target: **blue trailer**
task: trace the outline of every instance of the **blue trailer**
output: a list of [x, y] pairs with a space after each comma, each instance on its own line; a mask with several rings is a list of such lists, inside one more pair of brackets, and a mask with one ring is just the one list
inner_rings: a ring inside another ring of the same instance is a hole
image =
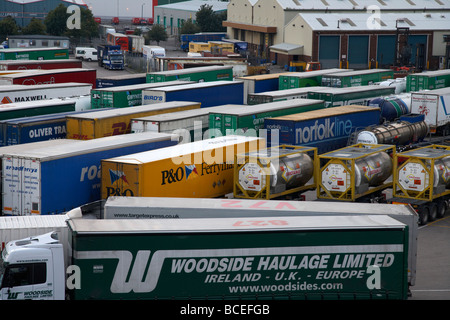
[[[100, 171], [101, 160], [124, 155], [157, 149], [177, 144], [171, 140], [172, 134], [149, 132], [138, 133], [102, 138], [85, 141], [78, 140], [45, 148], [26, 150], [19, 150], [2, 154], [2, 203], [3, 215], [29, 215], [34, 214], [43, 215], [60, 214], [84, 204], [100, 200], [101, 169]], [[127, 184], [128, 180], [123, 172], [115, 171], [110, 173], [112, 179], [120, 180], [120, 184]]]
[[141, 73], [139, 74], [130, 74], [110, 76], [97, 77], [96, 84], [96, 88], [106, 88], [120, 86], [126, 86], [138, 84], [142, 84], [146, 83], [146, 73]]
[[206, 32], [206, 33], [184, 34], [183, 33], [180, 37], [181, 46], [179, 47], [184, 51], [189, 51], [189, 43], [192, 42], [201, 42], [216, 41], [220, 41], [227, 36], [227, 32]]
[[166, 87], [160, 87], [149, 89], [144, 89], [142, 93], [142, 104], [149, 104], [176, 101], [184, 101], [201, 102], [201, 108], [230, 104], [235, 104], [242, 105], [244, 102], [244, 83], [241, 81], [214, 81], [210, 82], [194, 83], [190, 84]]
[[366, 106], [352, 105], [336, 107], [305, 112], [303, 113], [264, 119], [264, 126], [267, 131], [267, 142], [268, 146], [276, 146], [273, 142], [279, 141], [280, 145], [285, 144], [309, 147], [316, 147], [319, 154], [347, 146], [347, 142], [352, 133], [372, 125], [378, 124], [380, 120], [381, 112], [379, 108]]
[[247, 104], [248, 100], [248, 95], [250, 94], [266, 92], [279, 90], [279, 79], [280, 75], [288, 75], [293, 73], [291, 71], [286, 73], [282, 73], [266, 74], [249, 76], [239, 77], [236, 79], [244, 82], [244, 104]]
[[[68, 112], [44, 115], [35, 116], [23, 118], [8, 119], [0, 122], [0, 146], [5, 146], [42, 141], [58, 139], [65, 139], [67, 131], [66, 128], [66, 116], [70, 116], [85, 113], [94, 112], [99, 110], [93, 109], [91, 110]], [[113, 108], [104, 108], [108, 110]]]

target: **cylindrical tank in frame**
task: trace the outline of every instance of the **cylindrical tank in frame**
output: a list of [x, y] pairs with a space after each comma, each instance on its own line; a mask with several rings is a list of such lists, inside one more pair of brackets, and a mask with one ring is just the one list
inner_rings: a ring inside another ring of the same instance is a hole
[[381, 119], [384, 121], [392, 121], [397, 119], [403, 115], [407, 114], [411, 112], [411, 93], [406, 93], [404, 94], [397, 95], [386, 97], [380, 97], [369, 100], [368, 105], [373, 106], [379, 107], [381, 110]]
[[363, 184], [366, 184], [370, 187], [381, 185], [383, 182], [391, 176], [393, 168], [393, 163], [391, 157], [385, 152], [379, 152], [357, 160], [355, 162], [355, 187], [358, 187]]

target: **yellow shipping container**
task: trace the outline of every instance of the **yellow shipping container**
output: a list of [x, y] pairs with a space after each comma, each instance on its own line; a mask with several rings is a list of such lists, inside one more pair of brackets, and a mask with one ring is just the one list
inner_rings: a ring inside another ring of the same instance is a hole
[[66, 117], [67, 139], [87, 140], [116, 135], [131, 133], [131, 119], [139, 117], [196, 109], [200, 108], [201, 104], [197, 102], [174, 101], [169, 102], [115, 109], [101, 110], [94, 112]]
[[208, 51], [210, 50], [210, 46], [209, 43], [203, 42], [190, 42], [189, 45], [189, 52], [193, 52], [198, 53], [204, 51]]
[[230, 52], [234, 52], [234, 44], [232, 43], [221, 41], [209, 41], [208, 44], [209, 42], [210, 51], [213, 52], [213, 48], [220, 48], [223, 53], [223, 51]]
[[180, 145], [103, 160], [101, 164], [102, 176], [101, 190], [103, 199], [113, 196], [169, 197], [204, 198], [220, 197], [233, 192], [233, 172], [235, 155], [245, 152], [255, 151], [259, 148], [265, 148], [265, 140], [261, 138], [229, 135]]

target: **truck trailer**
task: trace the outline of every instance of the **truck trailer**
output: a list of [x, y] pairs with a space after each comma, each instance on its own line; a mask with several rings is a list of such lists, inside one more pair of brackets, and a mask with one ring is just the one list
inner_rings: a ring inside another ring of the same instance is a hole
[[68, 69], [38, 70], [30, 70], [26, 72], [15, 74], [4, 75], [0, 77], [0, 85], [13, 85], [17, 84], [22, 85], [32, 85], [44, 84], [65, 83], [71, 82], [82, 83], [90, 83], [94, 89], [96, 85], [96, 69], [78, 68], [70, 68]]
[[[78, 219], [68, 220], [69, 236], [67, 242], [59, 241], [50, 233], [8, 243], [3, 254], [2, 283], [0, 287], [1, 299], [64, 299], [66, 292], [72, 300], [153, 299], [325, 299], [406, 299], [408, 291], [408, 226], [390, 217], [370, 215], [366, 216], [289, 217], [192, 219], [178, 220], [130, 220], [125, 224], [120, 220], [92, 220]], [[19, 280], [27, 275], [26, 270], [35, 271], [37, 281], [31, 285]], [[76, 275], [67, 281], [65, 274]], [[47, 272], [48, 276], [38, 276]], [[72, 257], [65, 261], [64, 256]]]
[[147, 73], [147, 83], [160, 82], [170, 81], [177, 80], [183, 80], [199, 82], [206, 82], [222, 80], [226, 80], [233, 81], [233, 66], [203, 66], [201, 67], [196, 67], [183, 69], [173, 70], [154, 72]]
[[16, 48], [0, 49], [0, 60], [44, 60], [65, 59], [69, 59], [69, 51], [67, 48], [53, 47], [47, 48]]
[[229, 135], [222, 137], [178, 145], [156, 151], [141, 152], [120, 157], [103, 159], [101, 165], [102, 175], [102, 200], [114, 195], [137, 196], [183, 197], [200, 198], [222, 197], [233, 192], [233, 178], [234, 156], [239, 153], [250, 151], [265, 147], [265, 140], [260, 138]]
[[423, 114], [425, 117], [425, 121], [429, 126], [432, 133], [444, 133], [450, 130], [450, 110], [446, 110], [450, 105], [450, 86], [449, 88], [445, 88], [430, 90], [422, 90], [414, 92], [411, 92], [411, 113]]
[[93, 109], [107, 108], [110, 107], [119, 108], [142, 105], [148, 103], [143, 103], [142, 93], [144, 89], [153, 88], [163, 86], [171, 86], [194, 83], [190, 81], [166, 81], [168, 82], [150, 83], [145, 83], [121, 86], [117, 86], [105, 88], [95, 89], [91, 90], [91, 101]]
[[420, 73], [410, 74], [406, 76], [406, 92], [410, 92], [426, 90], [430, 90], [439, 89], [443, 88], [450, 87], [450, 70], [437, 70], [435, 71], [428, 71]]
[[80, 96], [89, 95], [93, 85], [89, 83], [81, 83], [69, 82], [67, 83], [63, 83], [41, 84], [32, 86], [20, 85], [0, 85], [0, 104], [23, 102], [29, 102], [52, 99], [55, 98], [63, 98]]
[[1, 105], [0, 110], [0, 121], [9, 119], [18, 118], [23, 118], [32, 116], [73, 111], [75, 111], [75, 100], [67, 99], [52, 99], [48, 100], [43, 100], [31, 102], [22, 102], [5, 104]]
[[147, 132], [114, 137], [110, 137], [86, 141], [76, 141], [43, 149], [21, 150], [2, 155], [2, 202], [4, 215], [41, 215], [60, 214], [80, 205], [98, 200], [100, 200], [100, 160], [108, 158], [171, 146], [177, 143], [171, 140], [171, 134]]
[[393, 70], [389, 69], [366, 69], [364, 70], [360, 70], [343, 72], [331, 74], [327, 75], [322, 78], [322, 86], [341, 87], [341, 88], [348, 87], [362, 86], [374, 84], [377, 82], [385, 81], [385, 80], [394, 78], [394, 74]]
[[170, 102], [151, 105], [138, 106], [126, 108], [116, 108], [105, 110], [99, 110], [93, 113], [76, 115], [66, 117], [67, 125], [67, 139], [87, 140], [110, 136], [121, 135], [131, 132], [131, 119], [133, 118], [158, 114], [167, 113], [200, 108], [200, 103], [179, 101]]
[[265, 103], [280, 101], [295, 99], [308, 99], [308, 92], [312, 90], [318, 91], [321, 90], [329, 90], [329, 87], [313, 86], [311, 87], [306, 87], [296, 88], [281, 90], [268, 91], [257, 93], [248, 94], [247, 100], [247, 104], [251, 105]]
[[127, 74], [123, 75], [105, 76], [97, 76], [96, 84], [96, 88], [106, 88], [120, 86], [126, 86], [146, 83], [146, 73], [141, 73], [137, 74]]
[[248, 95], [256, 93], [261, 93], [263, 92], [279, 90], [279, 77], [282, 75], [288, 75], [292, 73], [281, 73], [265, 74], [248, 76], [238, 77], [236, 79], [244, 82], [244, 104], [248, 104]]
[[243, 95], [244, 90], [242, 81], [217, 81], [197, 83], [179, 85], [144, 89], [142, 93], [142, 104], [149, 104], [174, 101], [195, 101], [201, 103], [202, 108], [206, 108], [216, 106], [228, 104], [243, 104], [244, 100]]
[[315, 86], [329, 86], [328, 82], [322, 80], [329, 75], [337, 73], [342, 73], [354, 70], [352, 69], [346, 69], [332, 68], [330, 69], [317, 70], [308, 72], [293, 72], [284, 75], [280, 75], [279, 80], [279, 89], [282, 90], [296, 88]]
[[39, 69], [46, 70], [57, 69], [78, 68], [82, 68], [82, 61], [75, 59], [56, 59], [52, 60], [8, 60], [0, 61], [0, 70], [22, 70]]

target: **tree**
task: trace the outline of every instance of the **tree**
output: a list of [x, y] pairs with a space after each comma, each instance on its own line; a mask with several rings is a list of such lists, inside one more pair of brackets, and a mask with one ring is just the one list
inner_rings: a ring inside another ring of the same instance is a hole
[[200, 27], [202, 32], [221, 32], [226, 31], [226, 28], [222, 26], [222, 21], [226, 20], [226, 12], [224, 12], [217, 14], [213, 11], [211, 5], [203, 4], [197, 12], [196, 15], [196, 22]]
[[98, 36], [98, 32], [99, 28], [97, 22], [95, 22], [94, 17], [91, 11], [88, 9], [81, 7], [81, 28], [79, 29], [68, 29], [65, 33], [66, 36], [72, 37], [79, 38], [79, 37], [90, 38]]
[[145, 37], [149, 42], [152, 41], [156, 41], [159, 46], [159, 41], [166, 41], [168, 37], [168, 36], [164, 27], [165, 26], [163, 26], [159, 24], [154, 24], [156, 25], [153, 25], [150, 31], [148, 31]]
[[22, 29], [22, 33], [26, 35], [44, 35], [46, 30], [46, 28], [41, 19], [33, 18], [29, 24], [25, 27]]
[[58, 36], [62, 36], [67, 29], [67, 25], [66, 24], [69, 17], [67, 13], [67, 8], [63, 4], [59, 4], [56, 8], [48, 13], [44, 21], [47, 31], [51, 35]]
[[199, 25], [194, 23], [190, 17], [189, 19], [183, 22], [180, 29], [179, 30], [179, 34], [192, 34], [196, 33], [201, 32], [201, 29]]
[[1, 20], [0, 23], [0, 40], [3, 41], [10, 35], [13, 35], [18, 34], [19, 29], [17, 24], [15, 20], [10, 16], [7, 16], [7, 17]]

